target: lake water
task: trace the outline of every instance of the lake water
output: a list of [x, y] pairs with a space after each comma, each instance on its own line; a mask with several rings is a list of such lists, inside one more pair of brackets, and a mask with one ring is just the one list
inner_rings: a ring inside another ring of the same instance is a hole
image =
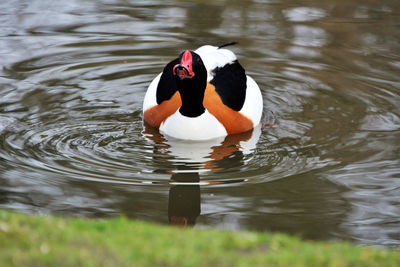
[[[200, 228], [242, 229], [285, 232], [316, 240], [349, 240], [356, 243], [400, 248], [400, 4], [399, 0], [309, 1], [134, 1], [118, 0], [86, 1], [77, 0], [61, 1], [27, 0], [23, 1], [1, 1], [0, 13], [0, 207], [32, 214], [48, 214], [85, 217], [114, 217], [123, 214], [131, 218], [160, 223], [185, 224]], [[250, 134], [234, 136], [212, 142], [178, 142], [142, 125], [142, 102], [149, 82], [163, 69], [164, 65], [186, 49], [194, 49], [205, 44], [218, 45], [233, 41], [239, 42], [232, 49], [246, 70], [259, 84], [264, 98], [263, 124]]]

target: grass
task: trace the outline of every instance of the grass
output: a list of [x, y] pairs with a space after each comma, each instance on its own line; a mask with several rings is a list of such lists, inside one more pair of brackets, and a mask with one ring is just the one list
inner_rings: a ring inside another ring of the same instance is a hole
[[46, 216], [39, 217], [26, 215], [0, 210], [0, 266], [7, 266], [400, 266], [400, 251], [362, 247], [343, 242], [336, 242], [332, 243], [303, 241], [299, 238], [281, 234], [249, 232], [235, 232], [210, 229], [204, 230], [163, 226], [130, 220], [124, 217], [104, 220], [65, 218]]

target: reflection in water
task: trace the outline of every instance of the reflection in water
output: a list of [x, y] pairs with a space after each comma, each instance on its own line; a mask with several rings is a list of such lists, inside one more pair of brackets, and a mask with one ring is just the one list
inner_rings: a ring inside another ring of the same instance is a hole
[[[169, 223], [175, 225], [180, 225], [185, 226], [189, 225], [193, 226], [195, 223], [197, 218], [200, 214], [201, 210], [200, 205], [200, 185], [176, 185], [171, 187], [169, 192], [168, 213]], [[178, 173], [172, 175], [171, 180], [182, 183], [197, 183], [201, 180], [198, 173]]]
[[[178, 167], [186, 167], [185, 172], [192, 171], [197, 172], [214, 171], [223, 170], [231, 166], [241, 163], [243, 155], [251, 154], [254, 150], [261, 134], [261, 124], [250, 131], [209, 140], [202, 141], [180, 140], [162, 135], [157, 129], [150, 126], [145, 123], [145, 128], [142, 134], [154, 143], [154, 149], [153, 151], [155, 159], [165, 158], [166, 156], [170, 156]], [[235, 153], [239, 156], [231, 157], [229, 161], [230, 166], [226, 166], [224, 159], [229, 157]], [[168, 170], [173, 172], [174, 170]], [[181, 170], [175, 170], [177, 172]], [[236, 160], [236, 162], [231, 161]]]
[[253, 153], [261, 133], [261, 125], [251, 131], [207, 141], [184, 141], [166, 137], [160, 134], [157, 129], [151, 127], [146, 125], [143, 133], [146, 137], [155, 142], [154, 158], [159, 154], [173, 156], [173, 161], [177, 163], [176, 169], [172, 170], [171, 183], [172, 185], [169, 192], [168, 213], [169, 223], [175, 225], [187, 226], [196, 224], [196, 218], [200, 215], [201, 207], [200, 185], [208, 185], [240, 183], [245, 181], [244, 178], [220, 180], [205, 181], [200, 179], [199, 172], [214, 172], [228, 169], [232, 166], [241, 166], [243, 163], [243, 155]]

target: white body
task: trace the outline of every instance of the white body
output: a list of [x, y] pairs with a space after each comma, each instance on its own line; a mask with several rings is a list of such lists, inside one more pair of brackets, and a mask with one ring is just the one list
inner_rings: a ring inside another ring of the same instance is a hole
[[174, 114], [167, 118], [160, 126], [160, 131], [170, 136], [181, 139], [200, 140], [204, 140], [211, 139], [228, 135], [223, 125], [211, 114], [207, 110], [200, 116], [192, 118], [184, 116], [177, 110]]

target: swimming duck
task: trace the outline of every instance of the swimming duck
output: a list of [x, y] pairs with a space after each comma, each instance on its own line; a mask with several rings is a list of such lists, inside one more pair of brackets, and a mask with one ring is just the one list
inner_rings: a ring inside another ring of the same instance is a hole
[[262, 95], [257, 84], [250, 76], [246, 75], [245, 71], [238, 61], [234, 53], [224, 47], [234, 43], [230, 43], [220, 46], [205, 45], [193, 51], [185, 50], [178, 57], [167, 64], [162, 72], [150, 83], [143, 102], [143, 111], [144, 121], [151, 126], [159, 128], [160, 132], [174, 138], [192, 140], [206, 140], [233, 134], [249, 131], [260, 123], [263, 107]]

